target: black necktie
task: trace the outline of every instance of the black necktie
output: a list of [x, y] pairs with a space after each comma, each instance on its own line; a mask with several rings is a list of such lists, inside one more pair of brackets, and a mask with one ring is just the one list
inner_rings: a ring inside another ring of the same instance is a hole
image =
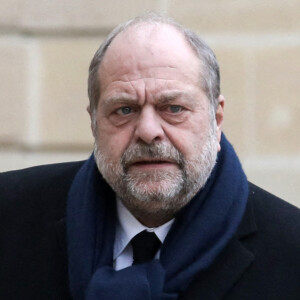
[[149, 232], [145, 230], [138, 234], [132, 239], [130, 243], [131, 243], [133, 250], [133, 264], [138, 264], [147, 262], [153, 259], [155, 254], [162, 243], [160, 241], [154, 232]]

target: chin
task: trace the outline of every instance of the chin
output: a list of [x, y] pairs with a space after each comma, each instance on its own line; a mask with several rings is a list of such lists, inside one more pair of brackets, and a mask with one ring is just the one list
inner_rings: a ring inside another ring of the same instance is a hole
[[142, 199], [133, 197], [131, 198], [125, 197], [127, 198], [121, 198], [124, 204], [135, 216], [146, 215], [155, 215], [155, 217], [162, 217], [170, 216], [172, 219], [176, 214], [176, 213], [182, 209], [189, 201], [185, 201], [185, 198], [180, 197], [171, 199], [163, 199], [160, 197], [152, 195], [143, 195]]

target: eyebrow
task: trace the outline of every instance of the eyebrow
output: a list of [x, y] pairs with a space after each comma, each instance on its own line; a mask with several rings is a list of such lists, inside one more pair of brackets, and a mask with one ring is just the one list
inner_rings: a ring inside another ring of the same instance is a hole
[[[194, 99], [193, 99], [189, 93], [182, 91], [170, 91], [168, 92], [166, 91], [157, 96], [155, 100], [156, 103], [165, 104], [169, 103], [176, 99], [180, 98], [185, 100], [192, 104]], [[122, 93], [103, 99], [103, 104], [106, 105], [113, 105], [117, 103], [134, 103], [139, 102], [137, 98], [126, 93]]]
[[103, 104], [106, 105], [111, 105], [117, 103], [129, 103], [136, 102], [139, 100], [134, 97], [133, 97], [126, 93], [122, 93], [120, 94], [106, 98], [103, 100]]
[[190, 94], [182, 91], [173, 91], [169, 92], [164, 92], [160, 95], [157, 97], [157, 101], [163, 104], [171, 102], [176, 99], [181, 98], [186, 99], [184, 100], [191, 101], [191, 103], [193, 99]]

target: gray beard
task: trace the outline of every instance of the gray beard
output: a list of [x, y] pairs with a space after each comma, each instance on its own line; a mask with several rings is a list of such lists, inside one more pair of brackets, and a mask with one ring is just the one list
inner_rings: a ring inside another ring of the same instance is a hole
[[[218, 143], [213, 125], [206, 137], [206, 141], [204, 145], [197, 150], [199, 154], [190, 160], [186, 160], [183, 156], [173, 145], [165, 143], [154, 143], [150, 145], [139, 143], [129, 146], [122, 156], [118, 165], [112, 162], [102, 153], [97, 140], [95, 141], [94, 154], [97, 166], [101, 174], [125, 205], [133, 214], [137, 213], [156, 214], [165, 214], [174, 215], [183, 207], [187, 204], [200, 189], [204, 187], [209, 177], [216, 162]], [[178, 171], [161, 169], [142, 172], [128, 171], [128, 167], [134, 160], [143, 157], [151, 157], [161, 159], [168, 159], [176, 162], [178, 166]]]

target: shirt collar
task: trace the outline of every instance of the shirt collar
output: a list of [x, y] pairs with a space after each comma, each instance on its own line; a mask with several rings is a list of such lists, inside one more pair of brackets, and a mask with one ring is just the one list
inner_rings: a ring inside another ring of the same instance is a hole
[[162, 243], [163, 243], [175, 219], [173, 219], [162, 225], [158, 227], [152, 228], [147, 227], [140, 223], [123, 204], [120, 199], [117, 198], [117, 210], [118, 220], [116, 228], [116, 232], [114, 248], [114, 260], [121, 254], [128, 244], [133, 237], [142, 231], [146, 230], [150, 232], [154, 232]]

